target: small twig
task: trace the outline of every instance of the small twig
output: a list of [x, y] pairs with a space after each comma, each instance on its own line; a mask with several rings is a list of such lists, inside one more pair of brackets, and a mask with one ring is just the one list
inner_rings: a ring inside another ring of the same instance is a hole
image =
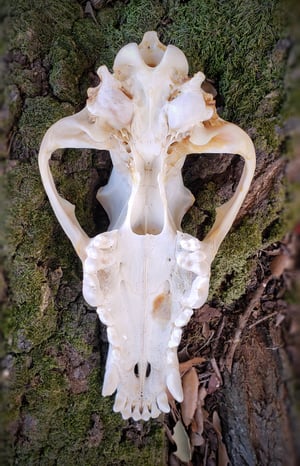
[[236, 330], [233, 338], [232, 343], [227, 353], [225, 360], [224, 365], [231, 374], [234, 355], [237, 347], [240, 341], [243, 330], [244, 330], [251, 315], [256, 306], [258, 305], [268, 283], [273, 277], [269, 276], [263, 281], [259, 287], [255, 292], [248, 306], [243, 314], [239, 316], [238, 326]]
[[278, 311], [274, 311], [274, 312], [268, 315], [263, 317], [255, 322], [248, 326], [248, 329], [250, 329], [258, 325], [262, 322], [265, 321], [274, 316], [277, 315]]

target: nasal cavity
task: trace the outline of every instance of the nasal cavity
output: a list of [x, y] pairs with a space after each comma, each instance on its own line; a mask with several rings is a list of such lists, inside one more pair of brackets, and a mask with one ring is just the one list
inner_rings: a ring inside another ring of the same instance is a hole
[[[140, 376], [140, 372], [139, 363], [136, 363], [134, 367], [134, 373], [137, 378], [141, 377]], [[151, 371], [151, 365], [148, 361], [147, 363], [145, 372], [145, 376], [147, 379], [150, 375]]]

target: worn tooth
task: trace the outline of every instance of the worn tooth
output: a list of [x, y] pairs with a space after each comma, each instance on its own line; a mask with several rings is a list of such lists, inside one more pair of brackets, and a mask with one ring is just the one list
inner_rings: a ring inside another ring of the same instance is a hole
[[85, 261], [84, 264], [84, 271], [87, 273], [94, 273], [98, 271], [99, 267], [98, 261], [97, 261], [94, 259], [88, 257]]
[[179, 252], [176, 256], [176, 261], [179, 266], [179, 267], [184, 268], [185, 268], [185, 265], [184, 265], [186, 261], [187, 253], [185, 252]]
[[149, 411], [149, 409], [146, 403], [143, 403], [142, 412], [141, 410], [140, 418], [146, 421], [147, 421], [152, 417]]
[[[152, 402], [150, 410], [151, 414], [152, 419], [153, 418], [157, 418], [160, 414], [161, 411], [158, 408], [156, 402]], [[150, 418], [150, 415], [149, 416]]]
[[201, 242], [198, 239], [194, 238], [190, 237], [192, 238], [184, 238], [180, 240], [180, 246], [184, 249], [188, 251], [194, 251], [199, 250], [201, 246]]
[[189, 308], [185, 308], [183, 311], [183, 313], [186, 317], [188, 320], [188, 322], [190, 318], [191, 318], [193, 314], [193, 309]]
[[92, 259], [97, 259], [99, 254], [97, 250], [93, 245], [89, 245], [86, 249], [87, 256]]
[[97, 311], [98, 316], [102, 323], [103, 323], [108, 326], [113, 324], [113, 319], [111, 313], [106, 309], [102, 307], [98, 307], [96, 313]]
[[139, 406], [137, 405], [135, 405], [133, 410], [132, 411], [132, 415], [131, 415], [134, 420], [136, 421], [140, 420], [142, 416], [140, 410]]
[[114, 364], [110, 363], [109, 368], [106, 364], [106, 370], [104, 378], [103, 386], [102, 391], [102, 396], [108, 396], [112, 395], [117, 388], [117, 387], [119, 383], [119, 376], [117, 368]]
[[121, 412], [125, 407], [125, 405], [127, 401], [127, 399], [125, 395], [121, 393], [117, 392], [115, 399], [115, 401], [113, 407], [113, 411], [116, 412]]
[[116, 330], [112, 327], [108, 327], [107, 330], [107, 334], [108, 340], [113, 346], [117, 346], [118, 347], [120, 343], [120, 339]]
[[203, 277], [196, 277], [194, 281], [193, 282], [191, 291], [187, 299], [187, 300], [186, 304], [190, 307], [194, 308], [198, 308], [202, 306], [205, 302], [207, 298], [209, 289], [209, 278]]
[[182, 402], [183, 400], [183, 393], [179, 371], [175, 369], [174, 368], [171, 372], [170, 370], [168, 377], [167, 375], [166, 383], [169, 390], [172, 395], [178, 402]]
[[96, 248], [103, 249], [107, 249], [112, 247], [115, 243], [115, 239], [110, 236], [112, 235], [108, 235], [102, 234], [100, 235], [95, 237], [93, 241], [93, 243]]
[[182, 330], [179, 328], [177, 328], [175, 327], [172, 332], [170, 339], [168, 343], [168, 347], [171, 348], [173, 348], [178, 346], [180, 342], [182, 334]]
[[106, 268], [111, 266], [115, 264], [116, 262], [116, 260], [114, 256], [111, 252], [104, 252], [100, 254], [99, 255], [97, 263], [98, 265], [98, 269], [102, 268]]
[[129, 401], [127, 404], [121, 412], [123, 419], [125, 420], [129, 419], [132, 415], [131, 404], [130, 406]]
[[158, 407], [162, 412], [167, 413], [170, 411], [170, 407], [169, 405], [167, 396], [165, 392], [161, 392], [157, 397], [157, 403]]
[[178, 362], [177, 355], [173, 349], [168, 349], [167, 352], [167, 364], [170, 365], [174, 365], [174, 363], [176, 364]]

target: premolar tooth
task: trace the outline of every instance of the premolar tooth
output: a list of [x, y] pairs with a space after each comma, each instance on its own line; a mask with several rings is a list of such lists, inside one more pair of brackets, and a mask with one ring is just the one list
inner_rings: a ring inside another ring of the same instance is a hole
[[186, 301], [186, 304], [190, 307], [194, 308], [198, 308], [202, 306], [205, 302], [207, 298], [209, 285], [209, 277], [196, 277], [194, 281], [193, 282], [191, 291]]
[[107, 330], [107, 336], [109, 341], [113, 346], [117, 346], [118, 347], [120, 343], [120, 339], [116, 330], [112, 327], [108, 327]]
[[179, 372], [177, 369], [173, 369], [168, 375], [166, 380], [167, 386], [169, 390], [172, 395], [178, 402], [182, 402], [183, 400], [183, 392]]
[[182, 334], [182, 330], [179, 328], [175, 327], [172, 332], [171, 337], [168, 343], [168, 346], [169, 348], [173, 348], [178, 346], [180, 342]]
[[177, 318], [174, 323], [176, 327], [182, 327], [186, 325], [190, 319], [193, 313], [192, 309], [187, 308], [182, 312], [181, 312], [179, 316]]
[[106, 325], [112, 325], [113, 323], [113, 319], [111, 313], [106, 309], [102, 307], [98, 307], [96, 313], [97, 311], [98, 316], [102, 323], [103, 323]]
[[168, 365], [172, 365], [177, 364], [178, 360], [176, 352], [172, 349], [168, 349], [167, 352], [167, 363]]

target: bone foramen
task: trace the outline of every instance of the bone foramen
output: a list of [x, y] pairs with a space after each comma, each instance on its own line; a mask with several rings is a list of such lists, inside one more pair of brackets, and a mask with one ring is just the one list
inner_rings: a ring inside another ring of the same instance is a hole
[[[55, 214], [83, 263], [83, 294], [89, 304], [96, 307], [100, 319], [107, 327], [109, 350], [102, 393], [106, 396], [116, 392], [114, 410], [126, 418], [147, 420], [169, 410], [167, 389], [178, 402], [183, 398], [177, 355], [183, 327], [189, 321], [194, 309], [203, 305], [207, 299], [211, 264], [220, 245], [232, 224], [249, 188], [255, 169], [255, 151], [250, 138], [238, 127], [218, 117], [212, 97], [200, 88], [205, 76], [200, 71], [189, 79], [187, 59], [181, 50], [172, 45], [165, 46], [159, 41], [156, 32], [147, 32], [139, 45], [131, 43], [122, 48], [116, 56], [112, 75], [104, 65], [97, 70], [101, 81], [98, 87], [89, 90], [86, 107], [77, 114], [62, 119], [49, 128], [42, 141], [39, 157], [39, 166], [44, 186]], [[110, 221], [109, 231], [90, 239], [76, 220], [74, 205], [58, 195], [49, 166], [50, 155], [58, 148], [92, 148], [110, 151], [113, 167], [109, 183], [98, 191], [97, 198], [108, 214]], [[181, 232], [182, 217], [194, 202], [192, 194], [183, 185], [181, 170], [188, 153], [217, 153], [240, 154], [244, 159], [244, 169], [237, 190], [230, 200], [218, 208], [215, 223], [203, 241]]]

